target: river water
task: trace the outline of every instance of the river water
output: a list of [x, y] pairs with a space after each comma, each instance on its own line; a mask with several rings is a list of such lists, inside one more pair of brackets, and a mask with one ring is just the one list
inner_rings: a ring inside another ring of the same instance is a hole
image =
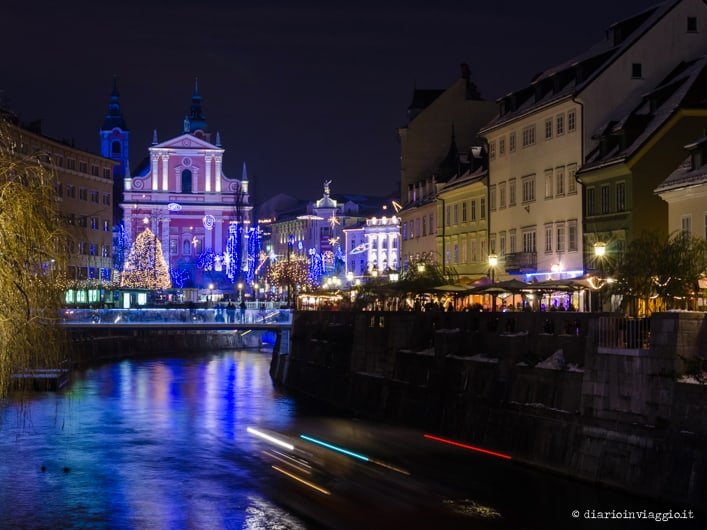
[[[572, 519], [571, 510], [684, 510], [683, 506], [666, 506], [543, 474], [492, 456], [478, 454], [425, 439], [422, 433], [333, 416], [274, 387], [268, 374], [270, 354], [258, 352], [232, 351], [179, 357], [129, 360], [97, 366], [74, 374], [70, 387], [61, 392], [16, 396], [0, 407], [0, 528], [271, 529], [338, 528], [642, 528], [646, 526], [617, 521]], [[303, 446], [302, 432], [335, 448], [310, 444], [291, 453], [248, 431], [248, 426], [286, 443]], [[679, 528], [697, 528], [694, 521], [679, 521]], [[354, 452], [354, 457], [335, 449], [343, 446]]]

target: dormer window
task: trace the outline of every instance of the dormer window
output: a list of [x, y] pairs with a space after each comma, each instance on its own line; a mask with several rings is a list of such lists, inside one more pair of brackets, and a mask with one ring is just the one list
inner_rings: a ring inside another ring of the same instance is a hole
[[640, 63], [632, 63], [632, 65], [631, 74], [633, 79], [642, 79], [642, 64]]
[[697, 18], [695, 17], [687, 17], [687, 32], [692, 33], [696, 33], [697, 31]]

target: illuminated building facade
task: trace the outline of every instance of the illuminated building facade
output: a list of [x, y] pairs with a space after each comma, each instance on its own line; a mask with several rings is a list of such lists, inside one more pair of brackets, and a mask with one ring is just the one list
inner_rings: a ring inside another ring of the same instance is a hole
[[172, 277], [172, 287], [187, 287], [206, 288], [210, 283], [224, 289], [248, 275], [248, 247], [252, 210], [249, 197], [247, 172], [244, 162], [241, 180], [227, 177], [222, 171], [224, 151], [218, 132], [213, 144], [202, 108], [202, 100], [197, 83], [193, 93], [190, 114], [184, 119], [182, 134], [160, 143], [155, 132], [148, 157], [134, 173], [125, 175], [123, 200], [120, 206], [123, 212], [125, 234], [128, 244], [134, 242], [145, 227], [149, 227], [159, 240]]

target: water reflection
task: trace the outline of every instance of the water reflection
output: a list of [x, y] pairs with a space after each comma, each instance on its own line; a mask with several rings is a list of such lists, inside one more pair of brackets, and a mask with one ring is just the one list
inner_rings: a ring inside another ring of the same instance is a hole
[[160, 360], [128, 361], [92, 368], [76, 376], [69, 390], [62, 394], [46, 393], [27, 398], [22, 406], [14, 401], [0, 411], [0, 502], [1, 526], [35, 528], [305, 528], [304, 522], [266, 499], [261, 490], [267, 470], [252, 463], [252, 442], [241, 425], [259, 421], [287, 429], [293, 417], [294, 402], [274, 389], [268, 378], [269, 356], [257, 353], [233, 352], [223, 354]]

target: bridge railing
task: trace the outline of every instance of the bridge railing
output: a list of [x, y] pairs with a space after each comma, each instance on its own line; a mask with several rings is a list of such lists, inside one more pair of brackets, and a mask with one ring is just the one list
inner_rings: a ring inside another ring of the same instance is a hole
[[187, 323], [195, 323], [270, 324], [287, 325], [292, 324], [292, 309], [230, 309], [220, 308], [201, 308], [197, 309], [181, 308], [142, 308], [120, 309], [63, 309], [60, 315], [61, 323], [66, 324], [104, 324], [109, 325], [158, 324], [168, 324], [183, 325]]

